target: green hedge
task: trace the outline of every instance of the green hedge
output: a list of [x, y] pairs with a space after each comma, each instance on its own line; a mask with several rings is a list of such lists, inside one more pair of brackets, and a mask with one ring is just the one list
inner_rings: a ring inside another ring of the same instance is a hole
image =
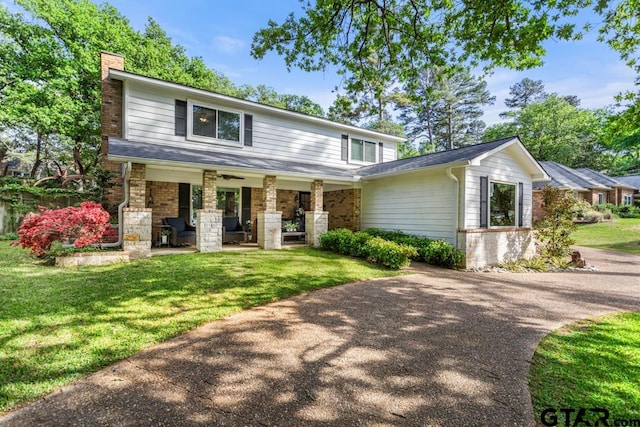
[[460, 267], [465, 255], [451, 245], [441, 240], [432, 240], [427, 238], [409, 235], [399, 231], [389, 231], [370, 228], [364, 231], [355, 233], [347, 229], [336, 229], [323, 234], [320, 238], [320, 248], [349, 256], [366, 258], [368, 261], [394, 269], [400, 268], [408, 264], [410, 260], [423, 261], [429, 264], [453, 268]]
[[417, 251], [417, 256], [412, 260], [423, 261], [429, 264], [451, 268], [458, 268], [462, 263], [464, 259], [464, 254], [450, 244], [441, 240], [434, 240], [424, 237], [410, 235], [400, 231], [390, 231], [371, 228], [364, 231], [370, 235], [414, 247]]
[[614, 214], [622, 218], [640, 218], [640, 210], [637, 206], [631, 205], [624, 205], [620, 206], [609, 203], [602, 204], [593, 205], [593, 209], [599, 212], [605, 212], [608, 210]]

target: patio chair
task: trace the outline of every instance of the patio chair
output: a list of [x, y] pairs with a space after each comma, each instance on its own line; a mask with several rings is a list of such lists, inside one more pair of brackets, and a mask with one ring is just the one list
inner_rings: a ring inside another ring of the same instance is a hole
[[187, 223], [185, 219], [180, 217], [168, 217], [163, 219], [163, 224], [167, 225], [171, 227], [170, 242], [171, 246], [181, 246], [186, 244], [195, 245], [196, 241], [196, 228]]

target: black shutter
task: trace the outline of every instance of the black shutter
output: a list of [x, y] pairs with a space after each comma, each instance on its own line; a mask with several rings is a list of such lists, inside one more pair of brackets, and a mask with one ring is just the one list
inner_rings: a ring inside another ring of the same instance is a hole
[[480, 228], [488, 228], [488, 195], [489, 191], [488, 180], [488, 176], [481, 176], [480, 179]]
[[253, 120], [253, 116], [249, 114], [244, 114], [244, 146], [252, 146], [252, 138], [253, 130], [252, 132]]
[[383, 162], [383, 153], [384, 147], [382, 142], [379, 142], [379, 157], [378, 162], [381, 163]]
[[341, 138], [341, 160], [346, 161], [348, 161], [348, 145], [349, 139], [348, 135], [342, 135]]
[[186, 101], [179, 100], [175, 100], [175, 136], [186, 136], [187, 124], [186, 122], [187, 118], [187, 105]]
[[523, 221], [524, 217], [523, 206], [524, 196], [523, 187], [523, 183], [519, 183], [518, 186], [518, 227], [523, 227]]

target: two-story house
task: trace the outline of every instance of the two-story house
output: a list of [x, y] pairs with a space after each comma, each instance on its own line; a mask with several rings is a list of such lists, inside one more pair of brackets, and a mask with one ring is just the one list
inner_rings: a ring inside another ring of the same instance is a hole
[[103, 165], [121, 177], [105, 193], [106, 206], [113, 212], [118, 205], [124, 208], [122, 213], [124, 248], [140, 256], [149, 255], [153, 237], [165, 217], [182, 217], [196, 225], [196, 247], [201, 251], [221, 250], [223, 217], [237, 217], [262, 249], [280, 249], [283, 220], [296, 220], [304, 210], [304, 224], [307, 242], [316, 246], [320, 235], [330, 229], [344, 227], [355, 230], [373, 227], [403, 231], [449, 242], [465, 252], [468, 266], [481, 265], [531, 254], [533, 249], [531, 233], [531, 183], [549, 178], [516, 137], [415, 158], [397, 160], [397, 145], [402, 138], [152, 78], [124, 71], [124, 57], [103, 52], [101, 56], [102, 88]]

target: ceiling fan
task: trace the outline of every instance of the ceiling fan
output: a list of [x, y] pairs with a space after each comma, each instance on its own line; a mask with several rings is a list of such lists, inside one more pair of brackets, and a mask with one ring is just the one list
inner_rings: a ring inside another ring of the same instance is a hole
[[233, 175], [223, 174], [221, 175], [220, 175], [224, 180], [228, 180], [235, 179], [242, 180], [246, 178], [242, 177]]

